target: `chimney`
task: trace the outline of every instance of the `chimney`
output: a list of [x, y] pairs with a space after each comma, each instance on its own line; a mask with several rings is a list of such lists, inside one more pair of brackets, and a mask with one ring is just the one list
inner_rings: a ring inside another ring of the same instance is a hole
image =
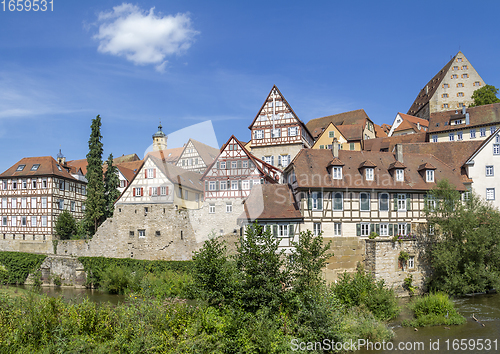
[[466, 112], [466, 107], [464, 107], [466, 106], [462, 107], [462, 114], [464, 114], [465, 116]]
[[403, 145], [401, 144], [396, 144], [395, 148], [396, 150], [396, 160], [402, 163], [403, 163]]
[[417, 122], [417, 129], [420, 130], [421, 130], [421, 127], [419, 122]]
[[469, 113], [467, 113], [469, 112], [465, 113], [465, 124], [467, 125], [471, 124], [470, 123]]
[[332, 144], [332, 153], [334, 158], [338, 158], [339, 156], [339, 151], [338, 142], [337, 138], [334, 138]]

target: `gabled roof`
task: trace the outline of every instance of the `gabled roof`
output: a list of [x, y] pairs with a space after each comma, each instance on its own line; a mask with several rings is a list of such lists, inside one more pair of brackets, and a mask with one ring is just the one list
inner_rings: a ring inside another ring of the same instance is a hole
[[86, 159], [80, 159], [78, 160], [73, 160], [67, 161], [67, 165], [71, 168], [73, 168], [76, 170], [81, 170], [84, 176], [85, 175], [87, 174], [87, 164], [88, 164]]
[[286, 219], [303, 219], [299, 208], [294, 198], [291, 190], [289, 186], [284, 184], [258, 184], [253, 186], [249, 196], [245, 201], [244, 206], [244, 211], [237, 219], [252, 222], [256, 220], [267, 220], [271, 219], [275, 220]]
[[206, 166], [210, 165], [218, 155], [220, 151], [218, 148], [215, 148], [205, 144], [193, 139], [189, 139], [188, 143], [184, 146], [183, 150], [179, 156], [179, 159], [184, 153], [185, 149], [189, 146], [190, 141], [197, 151], [199, 155], [202, 159]]
[[163, 161], [163, 160], [152, 155], [148, 155], [145, 161], [149, 158], [170, 181], [175, 184], [191, 188], [199, 191], [203, 191], [203, 186], [200, 180], [200, 174], [195, 172], [185, 170], [180, 167], [174, 165]]
[[331, 123], [330, 123], [325, 130], [322, 131], [320, 135], [316, 138], [316, 144], [326, 132], [330, 131], [330, 126], [331, 126], [337, 129], [342, 136], [343, 138], [347, 140], [347, 139], [338, 128], [335, 124]]
[[116, 165], [117, 168], [128, 182], [130, 183], [131, 179], [132, 180], [136, 173], [132, 170], [122, 166], [123, 165]]
[[360, 164], [359, 167], [360, 168], [373, 168], [377, 166], [377, 165], [370, 160], [366, 160]]
[[281, 170], [267, 163], [251, 154], [245, 147], [242, 142], [240, 142], [233, 134], [225, 144], [221, 147], [220, 152], [210, 165], [208, 166], [206, 170], [200, 178], [203, 181], [207, 174], [211, 169], [227, 146], [233, 139], [239, 145], [242, 150], [254, 164], [257, 168], [261, 174], [268, 177], [273, 180], [269, 174], [264, 169], [264, 167], [270, 170], [274, 171], [278, 174], [281, 174], [283, 172]]
[[422, 164], [418, 167], [418, 171], [425, 170], [434, 170], [437, 168], [435, 167], [431, 164], [427, 162], [426, 162]]
[[348, 141], [359, 141], [363, 139], [363, 136], [364, 124], [355, 124], [351, 125], [341, 125], [337, 126], [338, 129], [346, 139]]
[[425, 142], [427, 135], [425, 131], [420, 133], [412, 134], [395, 136], [382, 138], [370, 139], [364, 141], [363, 149], [366, 151], [385, 151], [392, 152], [396, 144]]
[[389, 165], [388, 170], [397, 169], [406, 169], [407, 167], [406, 165], [399, 161], [395, 161]]
[[258, 118], [260, 114], [260, 113], [264, 108], [266, 104], [266, 103], [270, 101], [270, 97], [274, 89], [275, 90], [276, 90], [281, 97], [283, 102], [285, 105], [292, 113], [295, 118], [300, 124], [306, 133], [310, 136], [312, 140], [314, 140], [310, 132], [305, 124], [300, 120], [298, 116], [294, 111], [291, 106], [287, 101], [276, 85], [273, 85], [273, 86], [266, 98], [266, 99], [259, 110], [252, 122], [249, 126], [248, 128], [251, 130], [254, 124]]
[[489, 138], [484, 140], [483, 142], [477, 149], [474, 153], [465, 163], [466, 164], [474, 163], [473, 162], [474, 158], [478, 155], [483, 148], [489, 144], [491, 140], [495, 139], [495, 138], [499, 133], [500, 135], [500, 128], [499, 128], [493, 133], [495, 134], [491, 134]]
[[172, 164], [176, 164], [184, 149], [184, 147], [177, 147], [179, 148], [174, 148], [162, 150], [148, 152], [145, 157], [149, 156], [153, 156], [160, 159], [165, 162], [168, 163]]
[[357, 110], [351, 111], [327, 116], [319, 118], [311, 119], [306, 125], [309, 130], [314, 138], [316, 139], [322, 132], [331, 123], [335, 124], [338, 128], [343, 125], [362, 125], [363, 127], [367, 119], [371, 121], [366, 113], [362, 108]]
[[[74, 180], [75, 179], [63, 166], [58, 164], [54, 158], [50, 156], [44, 156], [42, 157], [31, 157], [23, 158], [0, 175], [0, 177], [19, 177], [42, 176], [56, 176], [70, 179]], [[25, 165], [21, 171], [16, 171], [20, 165]], [[39, 164], [39, 166], [36, 170], [32, 170], [32, 166]], [[59, 170], [58, 165], [60, 168]]]
[[[408, 130], [413, 130], [414, 133], [422, 132], [427, 130], [430, 122], [424, 119], [412, 116], [399, 112], [395, 118], [392, 126], [394, 129], [391, 134], [391, 136], [396, 132]], [[400, 117], [401, 121], [397, 121]]]
[[134, 153], [134, 154], [123, 155], [115, 158], [113, 160], [113, 164], [118, 165], [116, 164], [127, 162], [138, 161], [141, 159], [137, 156], [138, 155]]
[[[291, 167], [287, 168], [287, 172], [293, 169], [296, 179], [297, 188], [305, 189], [312, 188], [325, 188], [379, 190], [414, 190], [425, 191], [433, 188], [435, 183], [426, 182], [418, 170], [419, 166], [425, 163], [429, 163], [436, 167], [435, 174], [435, 180], [447, 179], [461, 191], [465, 190], [460, 174], [460, 170], [454, 169], [432, 155], [428, 154], [416, 154], [404, 153], [404, 166], [406, 166], [403, 182], [396, 181], [389, 169], [396, 164], [395, 154], [388, 152], [355, 151], [339, 150], [339, 159], [346, 164], [342, 169], [342, 180], [333, 179], [327, 167], [333, 156], [331, 150], [313, 149], [302, 149], [294, 160]], [[359, 167], [366, 160], [373, 161], [377, 166], [374, 170], [374, 181], [367, 181]]]
[[458, 53], [422, 88], [417, 97], [406, 114], [411, 115], [416, 115], [429, 101], [437, 90], [446, 74], [449, 70], [455, 59]]
[[466, 120], [466, 115], [460, 110], [456, 110], [432, 113], [429, 120], [429, 133], [437, 132], [441, 132], [453, 130], [459, 130], [472, 127], [497, 123], [500, 123], [500, 103], [496, 103], [492, 104], [466, 108], [466, 111], [469, 115], [469, 124], [450, 125], [451, 121], [459, 119]]
[[387, 133], [390, 129], [390, 125], [389, 128], [389, 130], [385, 130], [387, 129], [383, 127], [385, 126], [389, 126], [386, 124], [382, 124], [384, 125], [380, 126], [376, 124], [374, 124], [375, 134], [376, 138], [385, 137], [387, 137]]

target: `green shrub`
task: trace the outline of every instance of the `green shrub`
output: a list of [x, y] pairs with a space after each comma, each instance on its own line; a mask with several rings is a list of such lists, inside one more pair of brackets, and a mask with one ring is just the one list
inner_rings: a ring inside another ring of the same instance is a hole
[[38, 269], [46, 257], [45, 255], [40, 255], [18, 252], [0, 252], [0, 264], [2, 264], [7, 271], [7, 273], [2, 275], [7, 278], [6, 283], [9, 284], [24, 284], [29, 274]]
[[365, 272], [362, 268], [358, 268], [357, 272], [352, 275], [345, 273], [342, 275], [337, 283], [332, 285], [333, 292], [340, 302], [350, 307], [365, 305], [374, 315], [377, 319], [384, 320], [388, 320], [396, 317], [399, 313], [400, 308], [397, 304], [397, 300], [393, 290], [386, 288], [383, 280], [376, 281], [373, 275]]
[[451, 325], [462, 324], [466, 322], [465, 318], [456, 312], [453, 302], [449, 298], [447, 294], [438, 292], [440, 293], [429, 294], [415, 299], [407, 306], [414, 312], [414, 320], [409, 321], [407, 320], [403, 322], [403, 325], [408, 326], [418, 327], [440, 325]]

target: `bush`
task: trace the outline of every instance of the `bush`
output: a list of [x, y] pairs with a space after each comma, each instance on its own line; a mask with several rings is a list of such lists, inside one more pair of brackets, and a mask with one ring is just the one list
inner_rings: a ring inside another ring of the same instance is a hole
[[40, 255], [18, 252], [0, 252], [0, 264], [7, 270], [3, 274], [4, 279], [3, 281], [8, 284], [24, 284], [29, 274], [38, 269], [46, 257], [45, 255]]
[[456, 325], [465, 323], [466, 319], [456, 312], [453, 303], [445, 293], [436, 293], [417, 298], [407, 306], [413, 311], [415, 319], [411, 321], [405, 320], [403, 323], [404, 326], [420, 327], [426, 326], [443, 325]]
[[382, 320], [388, 320], [396, 317], [399, 313], [400, 309], [397, 304], [397, 300], [393, 290], [386, 288], [383, 279], [377, 282], [372, 274], [368, 274], [362, 268], [358, 268], [357, 272], [353, 276], [345, 272], [337, 283], [332, 285], [332, 290], [341, 303], [351, 307], [364, 305], [372, 312], [377, 319]]
[[69, 211], [65, 210], [57, 217], [55, 227], [56, 235], [62, 240], [68, 240], [75, 236], [77, 232], [77, 225], [75, 220], [72, 214]]

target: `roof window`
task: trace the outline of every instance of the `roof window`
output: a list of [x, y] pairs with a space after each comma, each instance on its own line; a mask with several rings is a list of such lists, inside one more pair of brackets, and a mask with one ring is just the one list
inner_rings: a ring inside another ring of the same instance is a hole
[[23, 164], [22, 164], [18, 165], [18, 166], [16, 170], [17, 171], [22, 171], [25, 167], [27, 165]]
[[31, 171], [37, 171], [40, 165], [41, 164], [34, 164], [33, 166], [32, 164]]

